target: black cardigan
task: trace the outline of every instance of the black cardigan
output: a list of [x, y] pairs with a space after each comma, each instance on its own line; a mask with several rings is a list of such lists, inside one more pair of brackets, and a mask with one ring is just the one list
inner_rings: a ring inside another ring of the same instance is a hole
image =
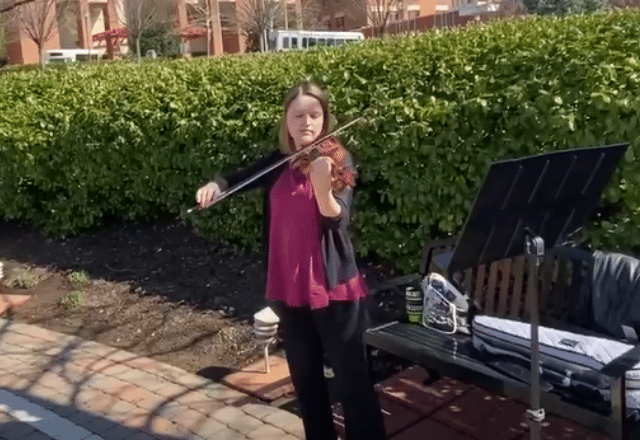
[[[321, 241], [326, 276], [329, 290], [351, 279], [357, 272], [357, 268], [353, 246], [348, 233], [348, 227], [353, 200], [353, 189], [348, 187], [334, 196], [341, 208], [340, 214], [337, 218], [322, 217], [322, 227], [323, 231]], [[270, 219], [270, 192], [277, 179], [288, 166], [288, 161], [240, 189], [238, 192], [258, 188], [264, 188], [263, 215], [264, 254], [267, 271], [268, 267]], [[285, 157], [284, 153], [276, 150], [247, 167], [227, 174], [223, 177], [217, 176], [214, 180], [222, 190], [234, 186]], [[349, 157], [346, 165], [353, 168], [353, 163]]]

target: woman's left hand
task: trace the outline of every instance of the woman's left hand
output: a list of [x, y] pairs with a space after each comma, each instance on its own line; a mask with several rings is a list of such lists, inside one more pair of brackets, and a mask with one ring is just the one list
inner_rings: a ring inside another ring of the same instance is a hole
[[313, 187], [319, 189], [331, 189], [331, 168], [333, 162], [331, 158], [325, 156], [321, 156], [314, 160], [309, 167], [309, 174]]

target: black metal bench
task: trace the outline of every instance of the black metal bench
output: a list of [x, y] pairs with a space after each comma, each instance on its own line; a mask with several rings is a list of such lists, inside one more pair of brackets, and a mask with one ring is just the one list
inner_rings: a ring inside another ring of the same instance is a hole
[[[530, 370], [510, 364], [486, 361], [472, 346], [471, 336], [460, 334], [448, 335], [401, 319], [372, 327], [365, 332], [365, 343], [369, 350], [378, 349], [423, 366], [437, 375], [443, 374], [527, 402], [529, 397], [530, 385], [527, 376]], [[532, 293], [528, 290], [527, 269], [524, 255], [511, 259], [497, 261], [487, 266], [474, 267], [448, 277], [461, 289], [466, 291], [478, 307], [477, 313], [525, 321], [529, 320], [529, 298]], [[609, 433], [614, 440], [629, 439], [629, 434], [626, 419], [625, 388], [625, 372], [640, 361], [639, 347], [608, 365], [600, 372], [612, 378], [611, 405], [580, 399], [568, 394], [561, 394], [547, 383], [541, 382], [540, 403], [545, 410], [568, 418], [588, 427]], [[578, 248], [558, 247], [547, 253], [539, 275], [540, 323], [549, 327], [594, 333], [586, 329], [578, 329], [568, 319], [570, 306], [582, 283], [589, 280], [591, 253]], [[447, 276], [446, 266], [456, 242], [454, 238], [429, 243], [423, 247], [419, 275], [407, 276], [382, 283], [371, 290], [374, 296], [381, 293], [398, 295], [401, 304], [406, 286], [417, 286], [422, 276], [435, 271]]]

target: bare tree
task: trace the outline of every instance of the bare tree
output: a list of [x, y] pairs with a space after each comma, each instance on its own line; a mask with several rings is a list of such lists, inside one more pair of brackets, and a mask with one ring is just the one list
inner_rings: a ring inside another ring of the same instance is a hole
[[321, 8], [319, 0], [302, 0], [300, 13], [290, 13], [286, 0], [246, 0], [242, 2], [236, 2], [237, 8], [234, 19], [240, 30], [247, 39], [247, 46], [256, 50], [264, 51], [268, 50], [268, 37], [269, 31], [280, 28], [317, 29], [323, 28], [319, 19]]
[[157, 25], [168, 23], [172, 19], [173, 7], [173, 2], [170, 0], [121, 0], [117, 6], [120, 10], [118, 14], [122, 23], [128, 30], [130, 48], [135, 50], [138, 63], [141, 59], [140, 46], [140, 39], [143, 32]]
[[36, 0], [0, 0], [0, 14], [9, 12], [18, 7], [24, 4], [30, 3]]
[[2, 65], [2, 61], [6, 55], [6, 47], [8, 40], [6, 25], [3, 15], [0, 12], [0, 68]]
[[499, 3], [498, 9], [500, 17], [509, 18], [520, 16], [526, 13], [526, 11], [523, 5], [521, 0], [504, 0]]
[[240, 30], [247, 39], [247, 46], [254, 49], [258, 49], [263, 52], [268, 51], [268, 32], [273, 29], [279, 27], [283, 21], [283, 13], [282, 2], [275, 0], [246, 0], [241, 2], [237, 2], [236, 19]]
[[618, 8], [618, 9], [622, 8], [633, 7], [640, 7], [640, 0], [610, 0], [611, 6], [614, 8]]
[[197, 26], [201, 26], [207, 29], [207, 56], [211, 55], [212, 40], [215, 44], [219, 44], [218, 51], [222, 52], [222, 21], [229, 22], [231, 17], [223, 17], [220, 13], [220, 8], [218, 0], [199, 0], [197, 4], [191, 4], [191, 10], [193, 13], [191, 17], [191, 23]]
[[[295, 16], [294, 19], [294, 23], [292, 27], [298, 27], [301, 29], [322, 29], [324, 25], [320, 19], [322, 9], [321, 0], [301, 0], [301, 17]], [[300, 25], [297, 21], [301, 21]]]
[[7, 19], [8, 25], [16, 27], [26, 34], [38, 47], [39, 57], [41, 66], [44, 67], [44, 48], [46, 43], [56, 34], [59, 22], [63, 20], [67, 9], [72, 7], [72, 0], [34, 0], [29, 2], [22, 1], [14, 2], [14, 7], [9, 9], [9, 13]]
[[351, 9], [367, 12], [366, 13], [368, 24], [373, 27], [374, 36], [380, 36], [384, 35], [392, 18], [392, 14], [402, 10], [404, 4], [403, 0], [350, 0]]

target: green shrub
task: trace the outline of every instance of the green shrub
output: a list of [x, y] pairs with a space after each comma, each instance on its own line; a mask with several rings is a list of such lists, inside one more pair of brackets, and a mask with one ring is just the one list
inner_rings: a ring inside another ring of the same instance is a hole
[[[640, 12], [630, 11], [565, 18], [542, 17], [472, 26], [463, 29], [370, 41], [345, 47], [281, 54], [258, 54], [136, 64], [118, 63], [1, 76], [0, 86], [0, 216], [33, 222], [51, 233], [75, 233], [101, 224], [105, 216], [137, 221], [174, 213], [193, 205], [195, 190], [215, 173], [236, 168], [276, 147], [278, 122], [284, 92], [297, 81], [311, 75], [329, 86], [336, 113], [343, 122], [369, 109], [375, 117], [369, 125], [355, 128], [342, 136], [361, 168], [353, 230], [360, 255], [375, 253], [407, 270], [415, 270], [421, 242], [460, 232], [488, 165], [494, 161], [548, 151], [626, 141], [633, 145], [605, 193], [603, 212], [587, 230], [587, 239], [596, 246], [638, 252], [640, 215], [640, 165], [635, 159], [640, 152]], [[261, 203], [260, 194], [248, 194], [228, 199], [193, 218], [194, 225], [216, 239], [254, 252], [259, 250]]]

